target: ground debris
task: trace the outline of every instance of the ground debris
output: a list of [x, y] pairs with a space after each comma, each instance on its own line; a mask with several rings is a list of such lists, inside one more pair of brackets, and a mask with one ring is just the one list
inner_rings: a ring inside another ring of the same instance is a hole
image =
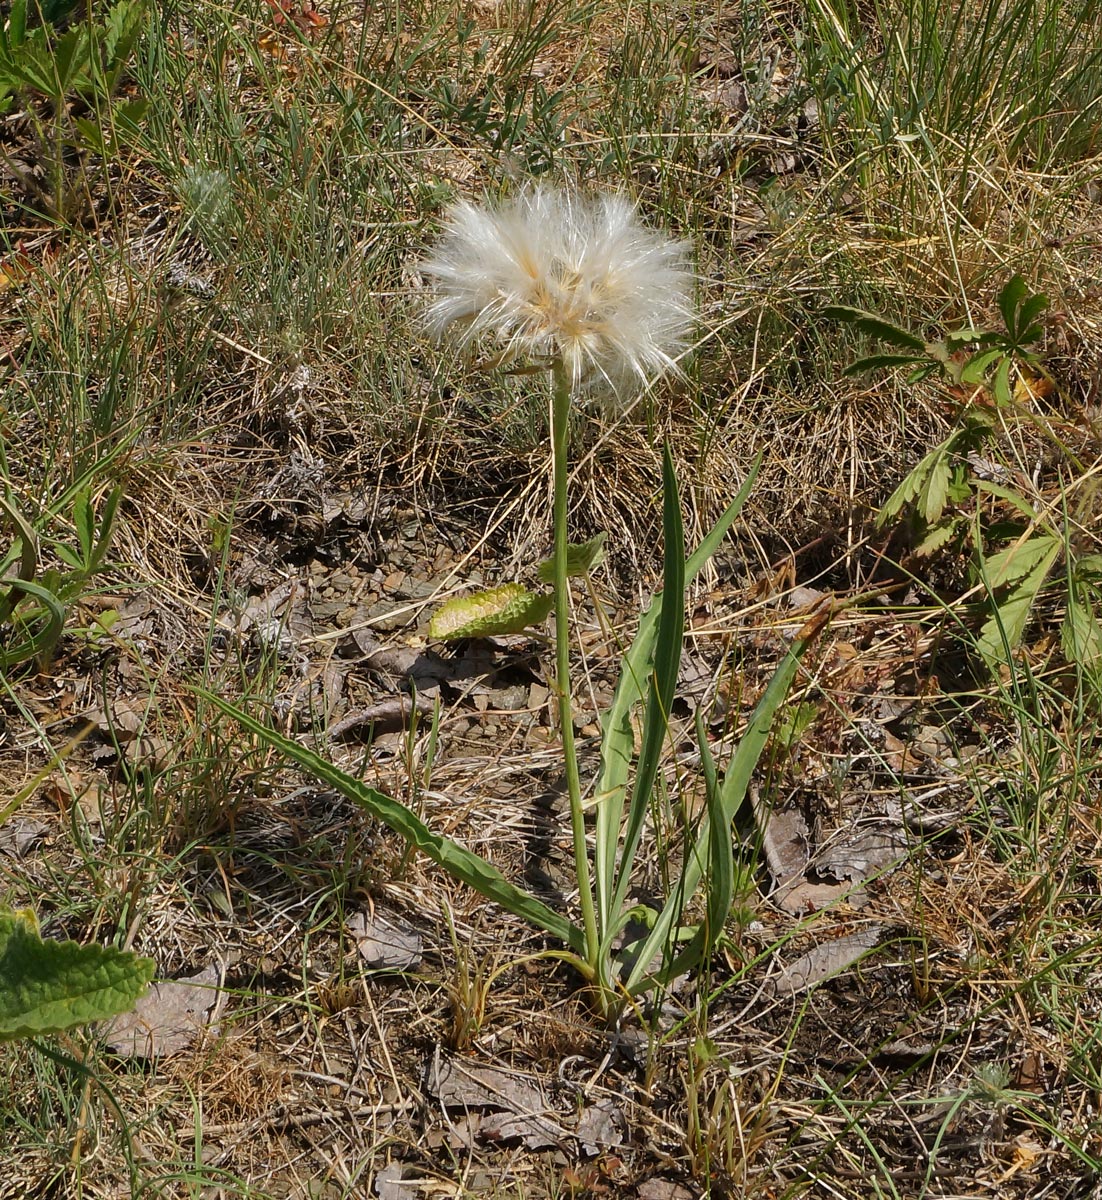
[[422, 939], [415, 929], [399, 917], [374, 910], [370, 912], [355, 912], [347, 919], [346, 928], [355, 940], [359, 954], [370, 970], [403, 971], [415, 969], [421, 962]]
[[547, 1115], [551, 1111], [541, 1087], [533, 1076], [497, 1067], [481, 1066], [445, 1054], [437, 1047], [426, 1077], [425, 1088], [444, 1108], [488, 1110], [479, 1123], [478, 1135], [492, 1141], [521, 1140], [530, 1150], [560, 1145], [570, 1135]]
[[128, 1058], [156, 1058], [185, 1051], [203, 1031], [216, 1032], [212, 1020], [219, 994], [222, 972], [216, 964], [210, 964], [197, 974], [173, 981], [155, 981], [145, 996], [138, 1001], [133, 1010], [114, 1019], [104, 1027], [106, 1045], [115, 1053]]
[[874, 925], [854, 933], [820, 944], [782, 969], [782, 973], [773, 980], [773, 992], [778, 995], [793, 995], [811, 989], [841, 973], [878, 944], [885, 930], [883, 926]]

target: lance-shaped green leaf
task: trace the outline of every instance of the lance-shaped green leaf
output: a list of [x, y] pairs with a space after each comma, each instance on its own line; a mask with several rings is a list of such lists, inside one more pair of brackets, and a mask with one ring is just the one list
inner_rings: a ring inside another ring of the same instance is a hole
[[[601, 766], [594, 796], [596, 816], [595, 888], [603, 937], [607, 938], [618, 916], [611, 909], [628, 777], [635, 747], [631, 721], [632, 711], [642, 698], [653, 668], [655, 643], [662, 611], [663, 595], [658, 594], [642, 617], [634, 640], [622, 659], [620, 673], [612, 704], [602, 718]], [[684, 584], [691, 582], [715, 552], [730, 529], [750, 494], [760, 466], [760, 453], [753, 463], [741, 488], [713, 528], [685, 563]]]
[[[638, 756], [618, 862], [611, 911], [614, 915], [622, 910], [631, 883], [632, 869], [646, 818], [651, 811], [653, 790], [660, 762], [662, 746], [669, 734], [669, 719], [679, 674], [685, 625], [685, 551], [679, 492], [668, 443], [663, 451], [663, 515], [664, 561], [662, 600]], [[613, 927], [605, 930], [606, 938], [613, 934]]]
[[14, 911], [0, 906], [0, 1041], [60, 1032], [81, 1025], [111, 1017], [132, 1007], [144, 992], [154, 974], [154, 961], [115, 948], [40, 938], [34, 913], [29, 910]]
[[507, 881], [498, 869], [477, 855], [447, 838], [433, 832], [412, 812], [396, 800], [366, 785], [307, 748], [281, 735], [230, 703], [210, 693], [199, 691], [201, 696], [240, 724], [262, 742], [381, 821], [454, 877], [522, 919], [554, 936], [578, 953], [584, 952], [584, 935], [567, 918]]
[[[718, 853], [715, 836], [730, 837], [732, 825], [746, 795], [750, 780], [770, 735], [778, 710], [786, 699], [803, 654], [825, 624], [826, 616], [813, 618], [777, 666], [748, 723], [718, 791], [718, 802], [714, 798], [696, 831], [694, 844], [687, 850], [681, 876], [634, 961], [624, 985], [630, 995], [691, 968], [720, 936], [732, 893], [727, 882], [721, 879], [722, 892], [710, 904], [708, 928], [656, 976], [650, 975], [653, 958], [667, 950], [680, 921], [685, 902], [693, 895], [708, 865], [726, 872], [731, 869], [731, 861]], [[722, 833], [712, 832], [717, 816], [722, 826]]]
[[927, 351], [927, 345], [922, 338], [885, 320], [873, 313], [849, 306], [833, 305], [824, 309], [824, 316], [829, 319], [843, 321], [851, 324], [863, 332], [882, 341], [925, 355]]
[[433, 615], [429, 628], [429, 638], [447, 641], [461, 638], [501, 636], [518, 633], [544, 622], [552, 606], [553, 596], [531, 593], [519, 583], [508, 583], [494, 588], [450, 599], [439, 607]]
[[1017, 543], [990, 557], [984, 567], [984, 580], [992, 596], [993, 611], [981, 628], [976, 644], [977, 649], [989, 667], [1005, 662], [1021, 641], [1034, 603], [1052, 567], [1063, 547], [1062, 540], [1049, 534], [1039, 534], [1025, 541]]

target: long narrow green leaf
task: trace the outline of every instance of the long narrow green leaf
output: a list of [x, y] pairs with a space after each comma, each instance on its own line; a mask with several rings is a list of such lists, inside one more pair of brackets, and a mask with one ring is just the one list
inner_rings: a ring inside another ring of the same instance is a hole
[[[594, 867], [599, 920], [603, 936], [611, 921], [610, 905], [615, 879], [615, 869], [629, 770], [634, 751], [631, 712], [642, 696], [649, 674], [663, 597], [658, 594], [642, 617], [634, 640], [622, 658], [620, 673], [612, 703], [602, 719], [602, 748], [601, 765], [595, 790], [596, 840]], [[716, 551], [733, 524], [750, 494], [761, 463], [760, 453], [752, 463], [746, 479], [731, 503], [685, 564], [685, 583], [691, 582]]]
[[890, 367], [911, 365], [923, 363], [927, 360], [924, 355], [901, 353], [879, 353], [860, 358], [847, 365], [841, 373], [845, 376], [850, 376], [862, 374], [868, 371]]
[[[700, 750], [702, 772], [704, 777], [708, 826], [707, 928], [705, 941], [709, 948], [722, 930], [734, 898], [734, 869], [735, 861], [732, 828], [734, 813], [729, 820], [724, 804], [724, 798], [719, 785], [716, 765], [710, 747], [702, 714], [698, 708], [695, 717], [695, 729]], [[694, 845], [699, 846], [702, 840], [698, 837]]]
[[[720, 792], [720, 813], [724, 836], [731, 837], [730, 828], [746, 794], [750, 779], [768, 739], [777, 711], [785, 701], [803, 654], [821, 626], [816, 625], [808, 635], [794, 642], [776, 669], [753, 713], [726, 774]], [[628, 993], [636, 993], [664, 980], [663, 976], [674, 969], [686, 970], [684, 954], [676, 957], [673, 968], [667, 964], [667, 971], [648, 978], [652, 961], [666, 950], [672, 931], [680, 924], [684, 905], [693, 896], [702, 876], [707, 856], [696, 847], [706, 845], [711, 835], [711, 818], [705, 817], [698, 828], [694, 845], [687, 849], [681, 879], [664, 906], [640, 951], [625, 982]], [[712, 945], [721, 932], [722, 924], [708, 931]]]
[[[38, 554], [38, 544], [35, 532], [13, 503], [6, 497], [0, 495], [0, 510], [16, 525], [19, 563], [17, 578], [24, 582], [33, 581], [37, 570]], [[17, 602], [17, 592], [10, 588], [7, 593], [0, 597], [0, 622], [7, 621]], [[0, 565], [5, 568], [17, 552], [14, 545]]]
[[20, 595], [39, 601], [46, 619], [45, 625], [36, 632], [13, 645], [0, 648], [0, 669], [4, 669], [32, 659], [48, 656], [63, 633], [65, 614], [64, 607], [53, 592], [32, 581], [17, 579], [11, 581], [9, 597]]
[[[628, 818], [616, 867], [615, 887], [609, 913], [611, 922], [621, 910], [631, 881], [632, 867], [650, 804], [663, 746], [668, 733], [670, 713], [679, 675], [684, 633], [685, 599], [685, 565], [684, 536], [677, 482], [669, 448], [666, 444], [663, 455], [663, 517], [664, 559], [662, 599], [654, 656], [654, 669], [651, 677], [635, 778], [628, 807]], [[614, 933], [610, 927], [601, 931], [607, 937]]]
[[1010, 279], [998, 295], [997, 302], [1007, 330], [1011, 337], [1015, 336], [1017, 325], [1016, 317], [1017, 311], [1022, 301], [1028, 295], [1028, 288], [1022, 276], [1018, 274]]
[[498, 869], [477, 855], [446, 838], [434, 833], [401, 803], [356, 779], [309, 749], [279, 734], [232, 704], [201, 689], [198, 694], [236, 721], [265, 744], [278, 751], [299, 767], [334, 789], [393, 830], [455, 878], [473, 888], [481, 895], [559, 939], [579, 954], [584, 952], [583, 933], [562, 915], [507, 881]]
[[868, 311], [848, 306], [834, 305], [824, 309], [823, 314], [827, 319], [843, 321], [852, 324], [864, 333], [894, 345], [924, 353], [927, 345], [922, 338], [899, 327]]

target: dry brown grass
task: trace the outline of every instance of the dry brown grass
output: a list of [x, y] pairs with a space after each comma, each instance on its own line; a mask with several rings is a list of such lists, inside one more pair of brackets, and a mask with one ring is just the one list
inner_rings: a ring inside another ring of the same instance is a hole
[[[409, 690], [409, 672], [374, 668], [357, 630], [406, 655], [422, 649], [433, 598], [468, 585], [524, 576], [549, 548], [544, 397], [538, 378], [485, 376], [422, 337], [415, 265], [446, 195], [500, 191], [554, 150], [556, 170], [589, 186], [629, 185], [649, 215], [695, 237], [704, 317], [690, 385], [658, 391], [626, 412], [580, 410], [574, 435], [573, 534], [609, 531], [610, 565], [596, 584], [605, 620], [579, 591], [579, 730], [589, 779], [618, 649], [658, 572], [660, 443], [671, 441], [693, 542], [763, 456], [738, 535], [691, 598], [691, 659], [665, 768], [671, 821], [693, 802], [691, 705], [719, 692], [711, 729], [719, 745], [738, 731], [805, 603], [795, 586], [900, 598], [907, 590], [869, 516], [954, 418], [934, 386], [841, 375], [860, 347], [819, 315], [833, 301], [866, 305], [924, 332], [993, 319], [996, 291], [1016, 269], [1052, 298], [1044, 352], [1061, 390], [1046, 418], [1087, 467], [1076, 483], [1027, 426], [1013, 427], [1002, 448], [1047, 503], [1069, 485], [1082, 544], [1097, 542], [1098, 368], [1102, 345], [1097, 158], [1034, 170], [991, 150], [959, 201], [960, 149], [946, 139], [926, 171], [902, 149], [858, 180], [805, 111], [790, 10], [685, 14], [606, 4], [587, 24], [558, 6], [476, 4], [406, 12], [334, 6], [325, 13], [341, 39], [312, 45], [256, 15], [197, 7], [169, 41], [185, 79], [160, 97], [189, 127], [154, 126], [95, 231], [62, 232], [8, 212], [4, 265], [21, 237], [28, 273], [0, 291], [0, 406], [7, 484], [25, 503], [57, 495], [77, 469], [120, 447], [95, 484], [127, 487], [109, 572], [72, 608], [69, 632], [50, 663], [7, 676], [0, 772], [13, 794], [90, 715], [92, 732], [0, 833], [0, 889], [6, 902], [35, 904], [52, 934], [121, 942], [153, 956], [166, 979], [215, 963], [226, 972], [219, 1028], [161, 1062], [123, 1062], [84, 1034], [62, 1047], [91, 1071], [91, 1085], [36, 1046], [9, 1050], [0, 1087], [2, 1195], [95, 1197], [225, 1195], [339, 1197], [377, 1194], [379, 1171], [404, 1163], [412, 1196], [679, 1196], [819, 1195], [1086, 1195], [1102, 1158], [1095, 1115], [1098, 874], [1097, 719], [1056, 656], [1057, 607], [1030, 646], [1037, 696], [995, 686], [978, 696], [952, 620], [929, 596], [963, 578], [962, 560], [933, 567], [911, 612], [870, 603], [839, 613], [797, 689], [815, 717], [760, 780], [779, 812], [802, 812], [809, 850], [826, 853], [851, 831], [890, 821], [906, 832], [907, 860], [826, 906], [786, 912], [765, 869], [713, 970], [610, 1032], [592, 1017], [567, 971], [536, 955], [542, 939], [432, 870], [348, 804], [303, 782], [195, 699], [197, 683], [246, 700], [559, 905], [573, 904], [560, 766], [548, 708], [546, 650], [535, 640], [458, 651], [459, 675], [417, 685], [441, 709], [431, 762], [428, 708], [415, 728], [330, 743], [334, 720]], [[425, 1074], [439, 1052], [538, 1078], [563, 1137], [541, 1149], [471, 1131], [487, 1113], [440, 1105]], [[423, 937], [422, 961], [408, 973], [373, 973], [360, 958], [346, 918], [376, 909], [406, 918]], [[817, 988], [789, 995], [778, 982], [804, 951], [876, 925], [886, 930], [878, 952]], [[207, 244], [181, 199], [184, 165], [223, 169], [233, 204]], [[624, 1137], [590, 1154], [573, 1135], [580, 1117], [603, 1103], [619, 1112]], [[531, 82], [562, 94], [559, 141], [534, 133]], [[257, 606], [283, 588], [276, 636], [258, 631]], [[747, 67], [759, 53], [773, 70], [755, 94]], [[204, 282], [191, 291], [168, 278], [180, 263]], [[64, 511], [43, 522], [45, 537], [71, 534]], [[664, 870], [659, 846], [647, 845], [647, 884]], [[1008, 1072], [1002, 1091], [976, 1075], [996, 1066]], [[501, 145], [516, 110], [533, 124]], [[463, 106], [488, 96], [484, 129]], [[202, 107], [212, 95], [240, 124]]]

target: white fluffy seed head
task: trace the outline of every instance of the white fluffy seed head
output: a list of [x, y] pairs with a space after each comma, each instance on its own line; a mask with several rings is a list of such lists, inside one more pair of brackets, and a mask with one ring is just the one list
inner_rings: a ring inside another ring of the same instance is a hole
[[459, 201], [447, 214], [445, 232], [433, 256], [420, 266], [436, 283], [436, 297], [426, 316], [427, 327], [436, 337], [455, 329], [466, 346], [485, 339], [501, 347], [501, 361], [560, 359], [574, 387], [594, 387], [619, 393], [647, 384], [665, 372], [679, 373], [677, 357], [686, 347], [694, 320], [693, 283], [686, 243], [671, 241], [642, 224], [632, 203], [620, 194], [593, 199], [536, 185], [498, 208]]

